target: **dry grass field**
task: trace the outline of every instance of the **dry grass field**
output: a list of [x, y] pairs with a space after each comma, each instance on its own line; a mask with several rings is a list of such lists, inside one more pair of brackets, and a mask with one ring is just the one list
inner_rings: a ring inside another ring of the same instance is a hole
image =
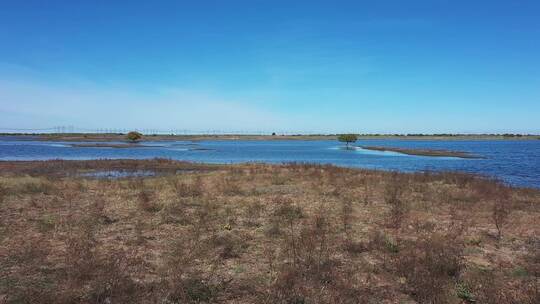
[[[249, 164], [224, 166], [187, 163], [156, 159], [144, 161], [82, 161], [0, 162], [0, 303], [363, 303], [540, 303], [540, 190], [512, 188], [490, 180], [460, 173], [427, 173], [407, 174], [302, 164], [273, 165]], [[78, 174], [96, 170], [153, 170], [157, 176], [140, 178], [104, 179], [82, 177]]]

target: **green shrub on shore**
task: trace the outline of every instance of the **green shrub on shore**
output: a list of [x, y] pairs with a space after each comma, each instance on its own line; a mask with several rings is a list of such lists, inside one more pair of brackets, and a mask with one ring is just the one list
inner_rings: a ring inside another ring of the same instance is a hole
[[142, 138], [142, 134], [136, 131], [130, 131], [126, 136], [127, 139], [132, 142], [136, 142], [140, 140]]
[[349, 144], [357, 141], [358, 140], [358, 136], [355, 134], [340, 134], [338, 137], [338, 141], [343, 142], [345, 142], [347, 147], [349, 147]]

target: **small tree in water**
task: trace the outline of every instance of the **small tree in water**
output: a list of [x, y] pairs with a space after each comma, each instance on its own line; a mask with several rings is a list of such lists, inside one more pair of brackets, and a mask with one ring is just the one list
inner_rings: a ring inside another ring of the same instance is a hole
[[345, 142], [347, 147], [348, 149], [349, 147], [349, 143], [352, 143], [357, 141], [358, 137], [356, 134], [342, 134], [338, 136], [338, 140], [341, 142]]
[[142, 134], [136, 131], [132, 131], [128, 133], [126, 137], [128, 137], [126, 138], [132, 142], [135, 142], [141, 139], [142, 138]]

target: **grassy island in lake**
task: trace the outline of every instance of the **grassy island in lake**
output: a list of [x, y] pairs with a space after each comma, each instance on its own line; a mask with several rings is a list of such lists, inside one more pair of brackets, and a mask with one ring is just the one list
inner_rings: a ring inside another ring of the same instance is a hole
[[361, 146], [362, 149], [377, 151], [388, 151], [400, 153], [410, 155], [424, 156], [441, 157], [455, 157], [460, 158], [475, 159], [484, 158], [484, 157], [472, 154], [467, 152], [443, 150], [425, 149], [401, 148], [393, 147], [371, 146]]
[[81, 144], [71, 144], [72, 147], [94, 148], [134, 148], [153, 147], [147, 145], [136, 143], [118, 143], [120, 144], [112, 143], [83, 143]]

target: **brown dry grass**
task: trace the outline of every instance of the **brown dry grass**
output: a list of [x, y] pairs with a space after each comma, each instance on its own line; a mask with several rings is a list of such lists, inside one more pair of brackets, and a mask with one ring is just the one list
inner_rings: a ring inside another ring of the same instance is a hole
[[[459, 173], [430, 173], [404, 174], [302, 164], [275, 165], [251, 164], [228, 166], [207, 166], [163, 160], [117, 161], [1, 163], [0, 188], [0, 303], [466, 303], [539, 303], [540, 247], [540, 191], [511, 188], [493, 181]], [[157, 170], [167, 173], [157, 177], [104, 180], [72, 177], [75, 172], [111, 168]]]

